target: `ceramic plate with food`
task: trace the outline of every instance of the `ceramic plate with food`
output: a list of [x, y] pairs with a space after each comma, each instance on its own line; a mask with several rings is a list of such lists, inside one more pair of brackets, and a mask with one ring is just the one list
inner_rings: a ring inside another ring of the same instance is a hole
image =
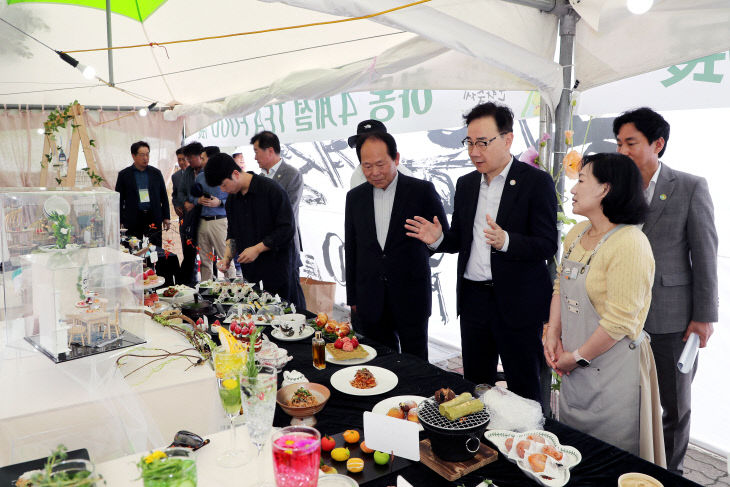
[[332, 375], [330, 379], [331, 385], [339, 391], [347, 394], [359, 396], [368, 396], [381, 394], [389, 391], [396, 387], [398, 383], [398, 378], [396, 374], [389, 370], [381, 367], [372, 366], [366, 367], [353, 366], [339, 370]]
[[163, 286], [165, 283], [165, 277], [155, 275], [155, 279], [148, 279], [150, 278], [145, 279], [146, 283], [143, 284], [143, 290], [147, 290]]
[[278, 340], [285, 341], [296, 341], [304, 339], [310, 337], [314, 334], [314, 329], [310, 326], [305, 326], [300, 334], [295, 334], [291, 336], [285, 336], [281, 330], [275, 328], [271, 330], [271, 335]]
[[337, 365], [355, 365], [367, 363], [377, 356], [377, 351], [372, 347], [368, 345], [358, 344], [358, 346], [351, 351], [335, 348], [335, 343], [328, 343], [326, 346], [325, 358], [327, 362]]
[[[384, 399], [375, 405], [371, 411], [375, 414], [387, 415], [401, 419], [407, 420], [409, 412], [413, 421], [413, 416], [417, 419], [417, 405], [427, 398], [422, 396], [412, 395], [401, 395]], [[419, 421], [414, 421], [418, 424], [420, 431], [424, 430]]]
[[582, 461], [581, 453], [574, 447], [562, 445], [554, 434], [543, 430], [534, 430], [520, 433], [503, 430], [488, 430], [484, 435], [487, 440], [494, 444], [505, 457], [513, 463], [517, 464], [524, 473], [541, 484], [550, 487], [562, 487], [570, 481], [570, 469]]

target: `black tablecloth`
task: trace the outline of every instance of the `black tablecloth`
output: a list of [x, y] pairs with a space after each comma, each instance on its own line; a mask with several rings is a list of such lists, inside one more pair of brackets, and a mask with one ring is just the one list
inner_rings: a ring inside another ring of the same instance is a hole
[[[399, 395], [417, 395], [429, 397], [440, 387], [449, 387], [457, 393], [473, 391], [473, 384], [464, 380], [462, 376], [442, 370], [412, 355], [400, 355], [385, 347], [364, 338], [363, 342], [376, 348], [378, 356], [367, 365], [384, 367], [396, 373], [400, 381], [395, 389], [387, 393], [375, 396], [357, 397], [342, 393], [333, 388], [329, 382], [331, 375], [343, 367], [327, 363], [326, 370], [317, 370], [312, 365], [310, 341], [290, 342], [274, 341], [280, 346], [288, 350], [294, 358], [286, 365], [285, 370], [295, 369], [301, 372], [311, 381], [326, 385], [331, 391], [331, 397], [323, 411], [318, 414], [316, 428], [323, 434], [335, 434], [351, 428], [363, 429], [363, 411], [369, 411], [384, 398]], [[577, 448], [582, 454], [582, 462], [571, 470], [570, 486], [616, 486], [618, 477], [625, 472], [641, 472], [652, 476], [662, 482], [665, 487], [698, 485], [626, 452], [557, 422], [548, 419], [544, 428], [557, 435], [561, 443]], [[408, 468], [366, 484], [369, 487], [396, 485], [396, 475], [400, 474], [416, 487], [458, 485], [473, 486], [485, 478], [491, 479], [500, 487], [538, 485], [500, 454], [499, 459], [453, 483], [448, 482], [422, 464], [415, 462]], [[281, 427], [289, 425], [290, 417], [277, 407], [274, 424]]]

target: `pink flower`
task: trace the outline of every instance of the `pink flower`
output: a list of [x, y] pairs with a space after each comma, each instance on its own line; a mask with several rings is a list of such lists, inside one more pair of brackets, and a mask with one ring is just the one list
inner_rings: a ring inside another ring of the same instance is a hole
[[574, 131], [572, 130], [566, 130], [564, 134], [565, 136], [565, 141], [566, 145], [573, 147], [573, 141]]
[[550, 140], [551, 140], [551, 135], [547, 132], [543, 134], [540, 139], [540, 142], [546, 142]]
[[532, 165], [536, 167], [540, 166], [535, 162], [539, 155], [536, 149], [532, 146], [530, 146], [519, 156], [518, 160], [525, 163]]

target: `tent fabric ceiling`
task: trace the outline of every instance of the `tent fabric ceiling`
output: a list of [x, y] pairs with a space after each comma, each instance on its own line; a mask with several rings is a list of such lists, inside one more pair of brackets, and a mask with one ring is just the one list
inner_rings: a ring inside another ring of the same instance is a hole
[[[180, 103], [167, 118], [185, 116], [192, 131], [220, 117], [246, 113], [267, 104], [299, 98], [313, 98], [346, 91], [405, 88], [539, 90], [550, 104], [556, 104], [562, 88], [562, 69], [554, 60], [557, 38], [557, 16], [501, 0], [436, 0], [367, 20], [197, 42], [114, 50], [115, 83], [129, 94], [83, 79], [80, 73], [61, 61], [55, 53], [0, 23], [0, 59], [4, 68], [0, 80], [0, 104], [64, 105], [75, 99], [87, 105], [117, 106]], [[642, 16], [634, 16], [625, 9], [625, 0], [570, 0], [582, 20], [578, 22], [575, 43], [576, 76], [582, 90], [720, 51], [730, 46], [730, 3], [725, 0], [656, 0], [653, 10]], [[202, 37], [326, 21], [369, 14], [405, 4], [406, 0], [287, 0], [283, 1], [219, 0], [203, 4], [194, 0], [167, 0], [142, 23], [122, 15], [112, 15], [113, 43], [117, 46]], [[103, 10], [50, 3], [27, 3], [6, 5], [0, 0], [0, 17], [23, 28], [53, 48], [63, 51], [106, 47], [106, 18]], [[80, 62], [95, 66], [100, 77], [108, 79], [106, 51], [73, 54]]]
[[[139, 21], [143, 21], [157, 9], [165, 0], [111, 0], [110, 7], [111, 11]], [[84, 6], [104, 10], [106, 9], [106, 0], [7, 0], [7, 4], [28, 3], [53, 3]]]

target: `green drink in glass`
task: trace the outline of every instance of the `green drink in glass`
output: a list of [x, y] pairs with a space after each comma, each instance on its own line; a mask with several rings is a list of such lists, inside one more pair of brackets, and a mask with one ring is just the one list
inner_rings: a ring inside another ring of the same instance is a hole
[[238, 380], [236, 376], [218, 380], [219, 387], [218, 388], [219, 395], [223, 405], [224, 410], [226, 414], [234, 416], [239, 414], [241, 407], [241, 395]]
[[144, 487], [196, 487], [197, 483], [197, 474], [196, 463], [192, 451], [185, 448], [172, 447], [162, 450], [155, 451], [142, 458], [138, 464], [140, 469]]

